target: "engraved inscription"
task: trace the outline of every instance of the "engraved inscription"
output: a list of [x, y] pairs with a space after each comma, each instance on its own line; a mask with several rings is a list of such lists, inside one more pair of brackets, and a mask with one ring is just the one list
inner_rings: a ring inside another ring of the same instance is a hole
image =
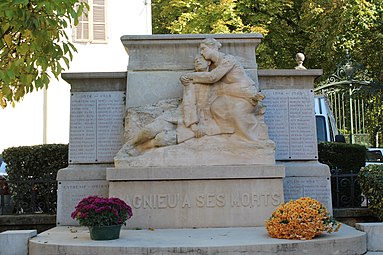
[[57, 207], [57, 225], [74, 225], [79, 224], [69, 216], [74, 210], [75, 207], [80, 200], [90, 195], [108, 196], [109, 187], [109, 183], [106, 181], [59, 181], [57, 194], [58, 196]]
[[276, 142], [276, 160], [317, 159], [317, 147], [314, 108], [314, 94], [312, 90], [294, 89], [290, 90], [263, 90], [263, 92], [266, 96], [264, 103], [266, 105], [267, 109], [265, 116], [265, 121], [268, 126], [270, 139]]
[[75, 92], [71, 96], [70, 131], [69, 156], [70, 163], [92, 163], [97, 162], [102, 163], [113, 162], [113, 158], [122, 145], [124, 106], [124, 92]]
[[98, 183], [94, 184], [69, 184], [59, 185], [61, 193], [70, 194], [70, 196], [66, 196], [71, 200], [66, 202], [78, 203], [81, 199], [82, 199], [87, 196], [89, 191], [107, 190], [109, 186], [108, 184], [101, 184]]
[[192, 197], [186, 193], [185, 195], [178, 193], [171, 193], [169, 194], [158, 194], [136, 195], [127, 195], [126, 200], [136, 209], [152, 209], [185, 208], [211, 208], [234, 207], [246, 207], [251, 208], [267, 206], [277, 206], [281, 204], [282, 200], [282, 195], [278, 193], [228, 193], [204, 193], [198, 194]]
[[325, 177], [288, 177], [284, 179], [284, 197], [285, 201], [295, 200], [301, 197], [310, 197], [315, 199], [324, 204], [328, 209], [332, 208], [331, 203], [331, 194], [330, 189], [331, 191], [330, 183], [329, 179]]

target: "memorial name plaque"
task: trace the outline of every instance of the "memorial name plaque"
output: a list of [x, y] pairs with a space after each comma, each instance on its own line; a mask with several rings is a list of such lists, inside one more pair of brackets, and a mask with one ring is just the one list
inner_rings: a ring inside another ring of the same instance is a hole
[[266, 97], [263, 102], [266, 107], [265, 121], [268, 126], [270, 139], [276, 142], [276, 160], [312, 160], [317, 159], [317, 146], [315, 120], [314, 107], [314, 94], [312, 90], [296, 89], [290, 89], [288, 90], [262, 90]]
[[58, 200], [57, 207], [58, 205], [57, 216], [57, 225], [79, 225], [76, 221], [70, 217], [71, 213], [75, 210], [75, 207], [78, 203], [82, 199], [91, 195], [96, 195], [104, 197], [108, 197], [108, 193], [109, 185], [107, 181], [59, 181], [57, 193], [58, 193]]
[[314, 177], [284, 177], [284, 201], [287, 202], [291, 200], [295, 200], [304, 197], [310, 197], [317, 200], [324, 205], [325, 205], [329, 212], [332, 212], [331, 189], [331, 185], [330, 181], [328, 177]]
[[69, 149], [69, 163], [107, 163], [112, 162], [115, 155], [122, 146], [123, 138], [123, 132], [124, 106], [125, 92], [75, 92], [71, 94], [70, 128]]

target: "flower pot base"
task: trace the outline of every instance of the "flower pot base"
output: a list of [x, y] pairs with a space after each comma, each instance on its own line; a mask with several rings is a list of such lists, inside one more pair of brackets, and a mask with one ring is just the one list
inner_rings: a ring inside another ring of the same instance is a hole
[[114, 225], [110, 226], [95, 226], [89, 227], [90, 237], [93, 240], [110, 240], [119, 239], [120, 236], [120, 232], [122, 225]]

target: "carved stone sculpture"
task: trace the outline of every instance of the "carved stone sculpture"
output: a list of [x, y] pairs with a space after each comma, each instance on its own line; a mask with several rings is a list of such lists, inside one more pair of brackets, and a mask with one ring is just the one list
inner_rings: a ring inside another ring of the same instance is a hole
[[[210, 105], [215, 100], [216, 96], [215, 88], [208, 84], [196, 83], [189, 79], [185, 79], [181, 76], [181, 82], [183, 86], [183, 105], [182, 109], [183, 123], [186, 127], [191, 129], [194, 133], [194, 137], [198, 138], [204, 135], [215, 135], [220, 134], [220, 131], [210, 112]], [[200, 55], [195, 58], [195, 72], [208, 72], [210, 67], [211, 61], [207, 60]], [[182, 136], [182, 132], [178, 132], [178, 143], [185, 141], [187, 137]]]
[[129, 109], [126, 124], [127, 142], [117, 155], [115, 161], [116, 166], [127, 166], [138, 165], [143, 166], [162, 165], [173, 166], [195, 164], [211, 165], [234, 164], [274, 163], [274, 153], [275, 145], [268, 137], [268, 131], [264, 119], [265, 108], [261, 102], [264, 97], [255, 83], [247, 75], [245, 70], [235, 57], [218, 51], [222, 44], [213, 38], [209, 38], [202, 41], [200, 45], [200, 54], [195, 59], [195, 71], [184, 74], [180, 78], [183, 89], [182, 104], [177, 99], [161, 101], [155, 106], [137, 109]]
[[191, 81], [194, 83], [207, 84], [216, 88], [216, 98], [211, 102], [210, 110], [220, 130], [220, 133], [236, 134], [246, 139], [253, 141], [268, 139], [263, 132], [258, 132], [258, 126], [259, 122], [255, 114], [255, 109], [258, 104], [264, 97], [259, 91], [255, 84], [246, 74], [244, 69], [239, 62], [234, 56], [229, 55], [219, 52], [221, 44], [213, 38], [208, 38], [201, 43], [200, 50], [202, 56], [206, 59], [212, 62], [210, 71], [189, 73], [180, 77], [183, 82]]

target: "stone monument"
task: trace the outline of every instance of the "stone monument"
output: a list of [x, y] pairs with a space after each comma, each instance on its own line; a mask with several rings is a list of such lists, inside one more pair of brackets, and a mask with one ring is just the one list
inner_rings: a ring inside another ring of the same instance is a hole
[[260, 34], [227, 34], [223, 35], [171, 35], [123, 36], [121, 40], [129, 55], [128, 71], [115, 73], [65, 73], [62, 77], [72, 85], [69, 167], [58, 172], [58, 202], [57, 225], [77, 225], [70, 217], [70, 213], [81, 198], [90, 195], [118, 196], [133, 205], [134, 215], [127, 228], [177, 228], [262, 226], [273, 210], [285, 200], [308, 195], [331, 207], [330, 183], [328, 166], [318, 164], [317, 157], [313, 93], [313, 79], [321, 74], [321, 70], [257, 70], [255, 51], [262, 38]]
[[[284, 167], [275, 164], [275, 143], [269, 139], [267, 126], [264, 121], [265, 107], [261, 104], [264, 96], [259, 90], [258, 84], [249, 77], [237, 57], [220, 51], [222, 45], [218, 40], [209, 37], [196, 42], [196, 57], [191, 57], [190, 62], [194, 71], [183, 71], [176, 84], [182, 92], [181, 97], [162, 99], [155, 103], [127, 107], [127, 115], [125, 121], [125, 143], [114, 159], [115, 167], [107, 169], [107, 178], [109, 182], [109, 195], [121, 197], [131, 203], [135, 211], [135, 217], [130, 224], [134, 227], [171, 228], [258, 226], [263, 225], [270, 214], [283, 200], [283, 185]], [[128, 93], [131, 88], [128, 80]], [[153, 60], [161, 61], [160, 57]]]

